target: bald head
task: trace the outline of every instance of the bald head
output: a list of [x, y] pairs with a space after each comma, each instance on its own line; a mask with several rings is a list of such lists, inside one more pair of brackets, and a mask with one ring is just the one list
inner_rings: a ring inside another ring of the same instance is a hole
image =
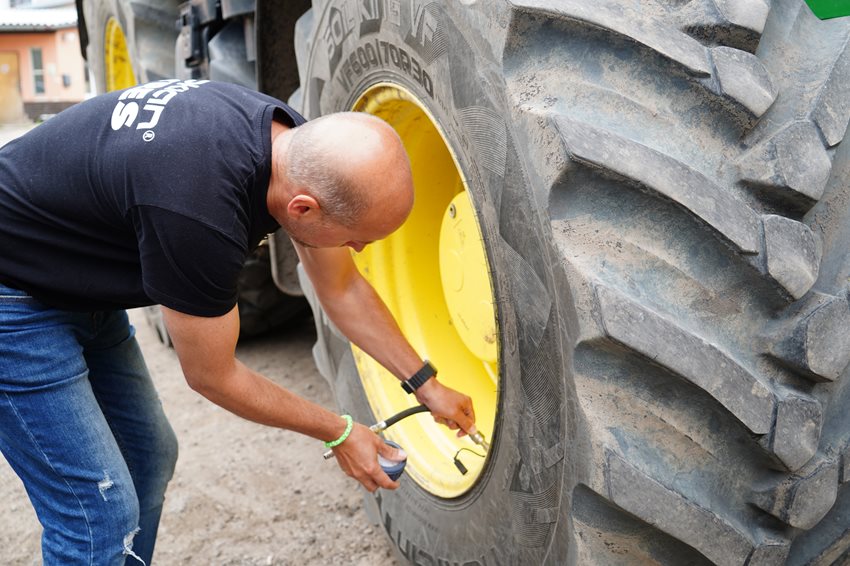
[[344, 112], [324, 116], [294, 129], [284, 156], [286, 176], [295, 189], [313, 195], [327, 219], [348, 226], [375, 220], [379, 217], [388, 220], [388, 215], [403, 221], [412, 206], [412, 181], [408, 157], [396, 132], [384, 121], [365, 113]]

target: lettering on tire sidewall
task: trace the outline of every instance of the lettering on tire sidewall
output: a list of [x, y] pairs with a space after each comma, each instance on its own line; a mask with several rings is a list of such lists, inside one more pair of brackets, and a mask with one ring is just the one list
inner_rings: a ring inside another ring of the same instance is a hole
[[420, 86], [429, 97], [433, 98], [433, 80], [415, 56], [411, 56], [405, 48], [384, 40], [375, 39], [373, 43], [367, 43], [359, 45], [343, 61], [339, 68], [335, 78], [347, 94], [351, 93], [353, 85], [358, 84], [370, 71], [380, 69], [390, 69], [401, 74]]
[[322, 93], [308, 93], [305, 113], [310, 117], [343, 109], [358, 92], [376, 76], [394, 76], [403, 84], [408, 84], [432, 102], [435, 98], [435, 87], [437, 80], [431, 65], [445, 50], [438, 31], [438, 21], [428, 0], [360, 0], [356, 2], [338, 1], [329, 3], [321, 17], [311, 55], [309, 75], [321, 78]]

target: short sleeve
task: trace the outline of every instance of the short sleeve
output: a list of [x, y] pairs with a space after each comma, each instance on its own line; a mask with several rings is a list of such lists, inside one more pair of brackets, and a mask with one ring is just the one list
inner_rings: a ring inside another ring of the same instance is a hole
[[247, 243], [240, 243], [220, 231], [187, 216], [154, 206], [135, 206], [130, 211], [138, 238], [143, 288], [145, 292], [152, 301], [186, 314], [209, 317], [225, 315], [237, 304], [237, 281], [247, 255]]

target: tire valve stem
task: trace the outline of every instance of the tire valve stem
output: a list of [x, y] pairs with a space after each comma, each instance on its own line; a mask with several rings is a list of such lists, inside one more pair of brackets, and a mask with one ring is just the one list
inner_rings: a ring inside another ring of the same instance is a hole
[[489, 452], [489, 445], [484, 438], [483, 434], [479, 432], [475, 432], [469, 436], [472, 441], [483, 448], [485, 452]]

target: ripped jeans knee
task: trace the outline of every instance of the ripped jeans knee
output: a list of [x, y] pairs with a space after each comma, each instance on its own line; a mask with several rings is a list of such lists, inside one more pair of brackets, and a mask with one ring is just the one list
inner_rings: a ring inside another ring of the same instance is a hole
[[[88, 526], [92, 533], [92, 549], [101, 549], [95, 553], [100, 554], [105, 565], [114, 561], [123, 564], [137, 563], [146, 564], [145, 560], [134, 551], [134, 540], [141, 530], [139, 525], [140, 509], [138, 497], [130, 475], [125, 469], [110, 474], [109, 470], [103, 470], [103, 476], [97, 483], [101, 501], [87, 510]], [[126, 560], [122, 563], [119, 559], [119, 552]]]
[[123, 542], [123, 553], [129, 557], [134, 559], [144, 565], [147, 564], [137, 554], [133, 552], [133, 541], [135, 537], [139, 532], [141, 527], [137, 527], [125, 535]]

